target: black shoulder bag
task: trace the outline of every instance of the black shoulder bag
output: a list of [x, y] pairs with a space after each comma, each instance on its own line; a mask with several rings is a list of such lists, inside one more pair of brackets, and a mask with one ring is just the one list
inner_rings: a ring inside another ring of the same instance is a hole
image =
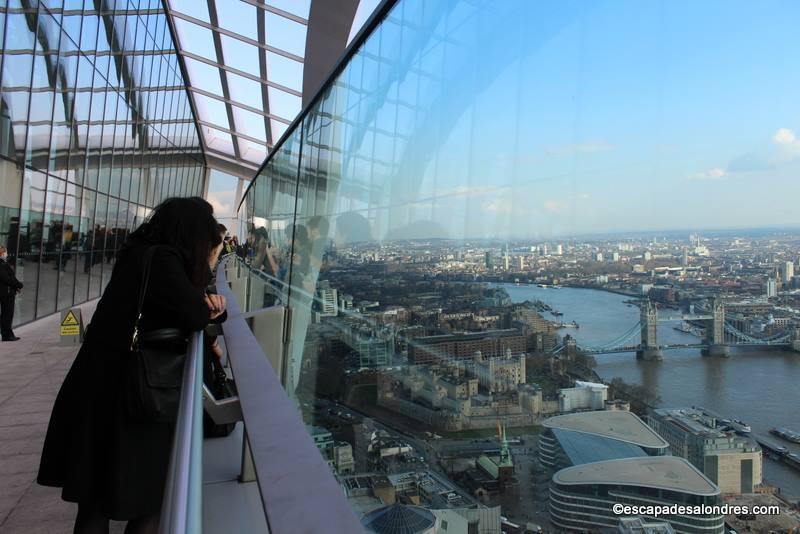
[[177, 415], [183, 371], [188, 343], [180, 329], [174, 328], [159, 329], [140, 333], [139, 329], [143, 306], [148, 287], [153, 256], [158, 246], [152, 246], [145, 251], [137, 308], [137, 315], [134, 325], [130, 348], [124, 368], [124, 400], [126, 411], [132, 419], [142, 422], [175, 422]]

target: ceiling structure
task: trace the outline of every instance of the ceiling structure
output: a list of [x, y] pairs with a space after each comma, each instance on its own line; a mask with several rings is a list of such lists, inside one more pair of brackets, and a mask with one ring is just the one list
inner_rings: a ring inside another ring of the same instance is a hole
[[248, 178], [252, 176], [307, 102], [315, 94], [344, 52], [347, 46], [377, 5], [377, 0], [164, 0], [179, 59], [195, 114], [208, 166], [235, 175]]

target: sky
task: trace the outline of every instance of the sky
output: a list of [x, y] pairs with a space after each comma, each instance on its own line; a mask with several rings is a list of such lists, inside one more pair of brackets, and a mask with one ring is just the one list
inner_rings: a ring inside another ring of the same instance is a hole
[[535, 237], [663, 229], [798, 226], [796, 205], [800, 186], [800, 56], [797, 49], [800, 2], [691, 1], [535, 2], [520, 0], [481, 3], [453, 1], [433, 5], [419, 0], [401, 0], [385, 26], [370, 38], [339, 79], [348, 90], [330, 96], [328, 104], [340, 112], [341, 123], [335, 139], [344, 149], [337, 200], [320, 212], [331, 216], [353, 210], [364, 214], [378, 237]]

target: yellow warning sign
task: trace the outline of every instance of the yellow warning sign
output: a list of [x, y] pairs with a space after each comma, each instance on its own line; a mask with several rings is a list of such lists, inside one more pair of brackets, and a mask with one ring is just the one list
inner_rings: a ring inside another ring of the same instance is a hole
[[60, 328], [60, 336], [75, 336], [80, 335], [80, 323], [75, 315], [71, 309], [66, 314], [62, 320]]

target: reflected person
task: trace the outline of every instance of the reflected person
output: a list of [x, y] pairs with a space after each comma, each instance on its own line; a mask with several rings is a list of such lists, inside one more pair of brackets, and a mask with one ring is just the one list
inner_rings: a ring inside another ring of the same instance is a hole
[[12, 326], [14, 313], [15, 297], [23, 289], [23, 284], [16, 278], [14, 270], [9, 262], [7, 249], [0, 245], [0, 331], [2, 335], [2, 341], [16, 341], [20, 339], [13, 333]]

